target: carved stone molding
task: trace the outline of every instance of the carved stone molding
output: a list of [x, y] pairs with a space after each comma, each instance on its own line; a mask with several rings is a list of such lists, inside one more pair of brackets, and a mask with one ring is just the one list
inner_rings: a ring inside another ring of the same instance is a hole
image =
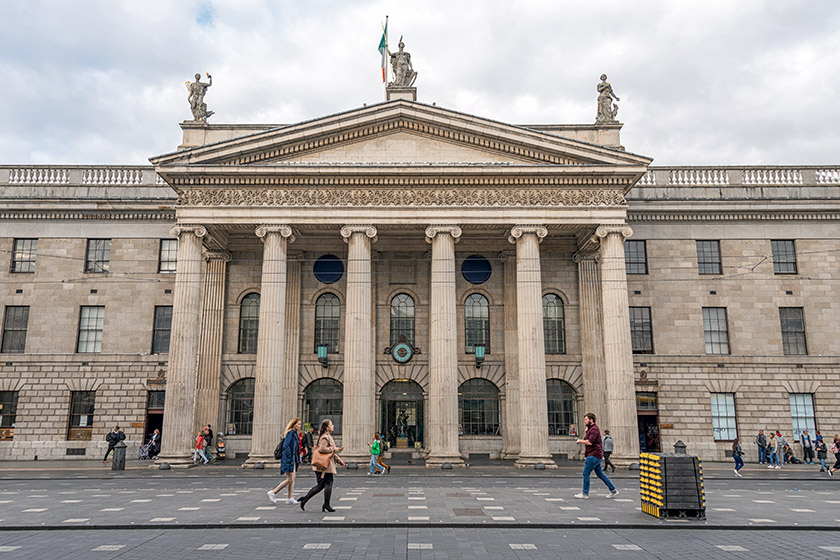
[[426, 228], [425, 233], [426, 242], [431, 244], [435, 236], [441, 233], [445, 233], [450, 235], [454, 240], [456, 244], [459, 241], [462, 234], [462, 228], [456, 225], [433, 225]]
[[232, 257], [231, 253], [226, 250], [205, 250], [202, 255], [203, 259], [208, 262], [215, 260], [222, 260], [226, 262], [230, 262]]
[[207, 231], [205, 227], [200, 225], [183, 224], [179, 224], [172, 227], [170, 231], [171, 235], [180, 238], [181, 235], [191, 233], [201, 239], [207, 235]]
[[282, 237], [288, 239], [288, 243], [292, 243], [296, 240], [292, 229], [290, 226], [283, 224], [264, 224], [257, 227], [255, 231], [256, 236], [264, 242], [267, 235], [272, 234], [278, 234]]
[[625, 239], [631, 237], [634, 231], [629, 226], [623, 225], [602, 225], [597, 228], [595, 234], [596, 238], [602, 239], [611, 234], [619, 234]]
[[627, 204], [621, 189], [558, 189], [506, 188], [462, 189], [406, 189], [402, 188], [380, 189], [242, 189], [223, 189], [189, 190], [182, 193], [177, 204], [181, 206], [307, 206], [372, 207], [383, 206], [418, 207], [465, 206], [469, 207], [550, 206], [621, 206]]
[[372, 225], [346, 225], [341, 228], [340, 234], [346, 243], [349, 243], [349, 239], [352, 235], [357, 233], [366, 235], [367, 237], [371, 239], [371, 243], [375, 243], [377, 239], [377, 229]]
[[541, 243], [543, 239], [547, 236], [548, 232], [546, 227], [539, 225], [517, 225], [512, 228], [508, 237], [508, 241], [512, 244], [514, 244], [524, 235], [529, 234], [533, 234], [537, 236], [539, 242]]

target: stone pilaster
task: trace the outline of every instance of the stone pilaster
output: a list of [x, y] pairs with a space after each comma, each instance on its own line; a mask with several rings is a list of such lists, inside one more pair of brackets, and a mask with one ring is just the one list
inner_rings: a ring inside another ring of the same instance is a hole
[[299, 416], [298, 399], [298, 379], [300, 344], [301, 296], [301, 260], [303, 256], [302, 251], [287, 255], [286, 319], [285, 350], [285, 363], [283, 373], [282, 407], [288, 417]]
[[293, 242], [292, 228], [287, 225], [260, 225], [255, 232], [264, 243], [260, 296], [260, 314], [255, 375], [254, 413], [251, 451], [245, 465], [261, 462], [268, 466], [279, 466], [273, 455], [273, 451], [280, 439], [291, 414], [283, 408], [283, 395], [285, 356], [285, 331], [287, 268], [287, 242]]
[[177, 236], [179, 241], [173, 304], [168, 376], [166, 386], [166, 398], [162, 438], [162, 448], [157, 463], [167, 462], [174, 466], [186, 466], [192, 464], [193, 441], [197, 432], [193, 434], [193, 427], [196, 399], [196, 390], [201, 280], [201, 240], [207, 233], [203, 226], [189, 225], [176, 225], [171, 230], [172, 235]]
[[367, 445], [375, 432], [373, 413], [374, 393], [374, 371], [371, 348], [373, 339], [371, 310], [372, 300], [371, 245], [376, 239], [377, 229], [371, 225], [348, 225], [341, 228], [340, 234], [348, 245], [344, 361], [343, 410], [342, 443], [345, 450], [341, 454], [344, 460], [363, 461], [370, 457]]
[[601, 272], [599, 266], [599, 254], [595, 252], [580, 252], [573, 257], [578, 266], [580, 322], [582, 354], [583, 390], [583, 411], [579, 411], [578, 423], [582, 427], [582, 415], [587, 412], [593, 412], [597, 417], [599, 426], [609, 426], [608, 408], [606, 402], [606, 375], [604, 365], [604, 356], [602, 323]]
[[517, 459], [520, 451], [520, 418], [519, 395], [518, 348], [516, 286], [516, 254], [514, 250], [500, 252], [499, 257], [503, 264], [504, 330], [505, 334], [504, 343], [505, 355], [505, 393], [506, 421], [503, 427], [503, 459]]
[[215, 430], [220, 430], [219, 418], [219, 405], [224, 313], [226, 268], [232, 256], [226, 251], [208, 251], [203, 254], [205, 265], [201, 302], [201, 335], [199, 343], [196, 396], [195, 418], [193, 424], [193, 432], [197, 432], [207, 424], [212, 424]]
[[548, 449], [547, 406], [547, 396], [541, 274], [539, 244], [547, 234], [547, 229], [542, 226], [525, 225], [512, 227], [508, 241], [516, 245], [516, 277], [518, 356], [521, 448], [515, 465], [520, 468], [529, 467], [540, 461], [550, 468], [556, 468]]
[[453, 225], [432, 225], [425, 230], [427, 242], [431, 244], [430, 313], [430, 358], [429, 409], [427, 426], [428, 454], [426, 466], [430, 468], [438, 468], [447, 461], [456, 467], [465, 466], [459, 451], [458, 420], [458, 377], [457, 324], [455, 254], [454, 245], [462, 232], [460, 227]]
[[596, 237], [600, 238], [602, 300], [605, 375], [609, 425], [599, 424], [601, 430], [608, 429], [615, 440], [615, 451], [613, 457], [625, 463], [638, 460], [639, 448], [632, 350], [629, 328], [629, 313], [624, 248], [624, 239], [632, 235], [632, 229], [627, 226], [599, 226], [596, 231]]

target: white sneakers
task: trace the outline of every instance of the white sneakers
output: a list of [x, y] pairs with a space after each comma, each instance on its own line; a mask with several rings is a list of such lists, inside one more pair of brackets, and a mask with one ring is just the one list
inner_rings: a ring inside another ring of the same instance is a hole
[[580, 493], [575, 495], [574, 494], [574, 498], [579, 499], [588, 499], [589, 497], [589, 495], [588, 494]]
[[611, 491], [610, 494], [607, 495], [606, 498], [612, 498], [618, 495], [619, 493], [618, 489]]
[[272, 503], [276, 503], [277, 502], [277, 498], [276, 494], [271, 491], [268, 491], [267, 494], [269, 499]]
[[734, 471], [735, 475], [739, 477], [743, 477], [742, 476], [737, 469], [735, 470]]
[[299, 503], [299, 501], [294, 498], [291, 498], [286, 500], [286, 503], [290, 505], [298, 505]]

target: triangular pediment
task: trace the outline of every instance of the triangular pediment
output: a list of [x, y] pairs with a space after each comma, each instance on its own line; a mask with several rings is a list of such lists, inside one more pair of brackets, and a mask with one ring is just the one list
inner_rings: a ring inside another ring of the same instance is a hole
[[645, 166], [651, 162], [648, 158], [618, 150], [565, 138], [544, 132], [498, 122], [416, 102], [398, 100], [362, 108], [293, 125], [268, 130], [153, 158], [152, 162], [158, 166], [244, 166], [300, 163], [317, 165], [370, 163], [417, 164], [481, 163], [526, 165], [575, 166], [598, 165]]

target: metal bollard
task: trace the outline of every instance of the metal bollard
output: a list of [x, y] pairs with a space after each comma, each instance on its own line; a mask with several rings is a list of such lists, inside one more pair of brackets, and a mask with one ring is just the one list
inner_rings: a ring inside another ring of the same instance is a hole
[[677, 454], [686, 455], [687, 453], [687, 447], [685, 443], [680, 440], [678, 440], [674, 445], [674, 453]]
[[123, 441], [119, 441], [114, 448], [114, 453], [112, 465], [111, 469], [115, 471], [120, 470], [125, 470], [126, 452], [127, 446]]

